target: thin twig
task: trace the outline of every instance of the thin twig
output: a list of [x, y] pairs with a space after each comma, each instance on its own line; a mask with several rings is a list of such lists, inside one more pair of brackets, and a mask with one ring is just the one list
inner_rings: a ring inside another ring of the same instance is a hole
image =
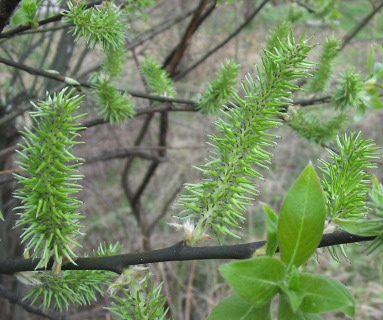
[[51, 311], [49, 315], [41, 310], [41, 309], [34, 307], [23, 301], [22, 297], [20, 297], [14, 294], [8, 289], [2, 285], [0, 283], [0, 296], [8, 300], [10, 303], [19, 305], [25, 310], [30, 313], [34, 314], [47, 319], [54, 320], [69, 320], [71, 319], [67, 316], [58, 314], [58, 313]]
[[178, 187], [176, 188], [168, 199], [163, 206], [162, 209], [159, 214], [155, 217], [151, 223], [148, 228], [148, 232], [151, 233], [154, 228], [157, 224], [168, 212], [169, 207], [171, 206], [174, 201], [174, 200], [180, 192], [182, 190], [184, 183], [182, 183], [184, 182], [180, 183]]
[[[35, 28], [31, 25], [22, 25], [6, 32], [1, 33], [0, 35], [0, 39], [5, 38], [11, 38], [25, 31], [30, 30]], [[42, 26], [50, 23], [60, 21], [63, 17], [63, 15], [61, 11], [60, 13], [46, 19], [44, 19], [37, 22], [38, 26]], [[96, 1], [86, 5], [87, 8], [90, 8], [100, 4], [104, 1]]]
[[98, 161], [102, 161], [120, 158], [132, 157], [136, 157], [147, 160], [150, 160], [154, 162], [162, 162], [166, 161], [166, 159], [162, 157], [158, 157], [158, 156], [141, 151], [137, 150], [132, 150], [128, 148], [117, 148], [113, 150], [111, 150], [103, 151], [94, 155], [85, 158], [85, 163], [83, 164], [87, 164], [92, 163]]
[[261, 10], [266, 4], [269, 0], [264, 0], [254, 11], [239, 27], [224, 40], [208, 52], [191, 66], [177, 75], [174, 79], [174, 80], [178, 80], [186, 75], [213, 54], [228, 43], [228, 42], [239, 34], [242, 30], [244, 28], [248, 25]]
[[184, 320], [190, 320], [191, 318], [191, 303], [192, 295], [193, 283], [196, 271], [196, 268], [198, 264], [198, 262], [199, 261], [195, 260], [193, 262], [192, 260], [191, 269], [189, 275], [187, 286], [186, 295], [185, 312], [185, 316]]
[[377, 13], [382, 9], [383, 5], [383, 1], [382, 1], [360, 22], [348, 33], [344, 36], [341, 47], [341, 50], [362, 30], [375, 15]]

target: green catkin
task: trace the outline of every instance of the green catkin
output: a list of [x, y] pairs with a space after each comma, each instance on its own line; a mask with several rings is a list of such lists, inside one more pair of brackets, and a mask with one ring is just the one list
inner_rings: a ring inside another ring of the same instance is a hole
[[346, 70], [345, 74], [342, 74], [335, 92], [334, 97], [334, 101], [336, 108], [341, 109], [339, 110], [344, 110], [348, 108], [354, 108], [358, 106], [363, 103], [362, 97], [364, 90], [364, 84], [360, 75], [351, 70]]
[[239, 72], [239, 65], [233, 61], [227, 59], [221, 66], [219, 70], [216, 75], [216, 79], [211, 82], [207, 85], [206, 89], [201, 95], [201, 97], [197, 103], [197, 107], [199, 111], [205, 114], [217, 114], [224, 104], [226, 104], [232, 95], [236, 91], [237, 83], [237, 79]]
[[[272, 51], [265, 51], [262, 56], [262, 69], [258, 68], [257, 82], [249, 74], [241, 84], [246, 95], [242, 98], [237, 94], [233, 94], [234, 102], [224, 113], [224, 118], [216, 120], [216, 125], [221, 134], [211, 136], [213, 151], [206, 164], [198, 169], [204, 173], [204, 179], [199, 183], [185, 185], [186, 191], [181, 197], [178, 203], [184, 209], [179, 216], [185, 221], [183, 226], [188, 242], [192, 244], [206, 237], [206, 233], [210, 228], [215, 233], [238, 237], [231, 229], [239, 227], [240, 223], [244, 220], [243, 213], [258, 192], [254, 179], [263, 179], [262, 175], [255, 167], [267, 168], [271, 161], [272, 154], [265, 149], [276, 144], [274, 140], [276, 136], [266, 131], [281, 125], [281, 105], [291, 104], [291, 91], [299, 89], [292, 81], [308, 75], [307, 69], [311, 67], [311, 63], [305, 60], [308, 53], [313, 46], [300, 39], [297, 44], [291, 34], [287, 38], [280, 40], [279, 48]], [[181, 228], [179, 224], [174, 224], [176, 228]]]
[[83, 203], [72, 195], [82, 190], [81, 186], [76, 183], [82, 178], [76, 169], [82, 160], [71, 154], [72, 147], [79, 143], [76, 139], [79, 135], [78, 131], [82, 129], [81, 125], [74, 122], [83, 115], [74, 116], [74, 113], [79, 107], [83, 97], [79, 96], [71, 97], [71, 93], [65, 89], [52, 97], [48, 96], [46, 100], [33, 105], [36, 110], [30, 113], [34, 123], [31, 129], [26, 128], [21, 132], [23, 141], [20, 145], [19, 158], [18, 163], [22, 173], [15, 176], [21, 187], [15, 191], [15, 197], [21, 200], [21, 205], [15, 209], [19, 217], [16, 226], [25, 228], [21, 237], [26, 246], [25, 251], [33, 258], [40, 260], [36, 268], [47, 268], [49, 261], [53, 256], [58, 267], [66, 260], [74, 262], [76, 255], [72, 250], [79, 245], [74, 239], [81, 235], [79, 221], [83, 216], [76, 212]]
[[330, 80], [332, 72], [333, 61], [338, 54], [340, 49], [340, 41], [334, 37], [326, 39], [325, 43], [324, 43], [322, 52], [319, 59], [319, 62], [313, 77], [309, 84], [309, 92], [314, 93], [318, 93], [322, 92], [327, 89], [328, 84]]
[[141, 67], [140, 66], [140, 71], [144, 78], [146, 87], [149, 93], [166, 97], [175, 97], [176, 93], [174, 83], [170, 78], [168, 73], [162, 67], [160, 63], [153, 58], [147, 57], [143, 59]]

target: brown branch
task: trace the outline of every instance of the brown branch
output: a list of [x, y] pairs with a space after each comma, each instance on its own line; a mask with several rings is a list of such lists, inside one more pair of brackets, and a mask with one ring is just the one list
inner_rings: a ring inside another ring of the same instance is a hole
[[191, 66], [174, 77], [174, 80], [178, 80], [186, 75], [213, 54], [228, 43], [228, 42], [239, 34], [242, 30], [244, 28], [248, 25], [261, 10], [264, 6], [269, 0], [264, 0], [251, 14], [239, 27], [224, 40], [208, 52]]
[[184, 184], [182, 182], [173, 192], [171, 196], [168, 199], [163, 206], [161, 211], [160, 212], [153, 220], [150, 224], [148, 228], [148, 233], [151, 233], [154, 228], [157, 224], [167, 213], [169, 208], [174, 202], [174, 200], [179, 194], [182, 189]]
[[307, 5], [308, 4], [303, 3], [300, 1], [292, 1], [292, 2], [297, 4], [298, 5], [302, 7], [308, 12], [314, 14], [317, 12], [312, 8]]
[[[0, 33], [0, 39], [5, 38], [10, 38], [23, 32], [28, 30], [35, 29], [30, 25], [22, 25], [3, 33]], [[60, 21], [63, 17], [62, 13], [60, 13], [48, 18], [38, 21], [38, 26], [42, 26], [50, 23]], [[87, 4], [87, 8], [90, 8], [97, 5], [99, 5], [104, 1], [96, 1], [91, 3]], [[3, 30], [1, 29], [0, 29], [1, 32]], [[18, 0], [14, 0], [12, 1], [16, 1]], [[0, 11], [1, 13], [1, 9], [0, 7]]]
[[375, 15], [377, 13], [382, 9], [383, 5], [383, 1], [381, 1], [367, 16], [352, 29], [349, 33], [344, 36], [341, 47], [341, 50], [362, 30]]
[[177, 46], [175, 51], [171, 59], [168, 64], [165, 64], [169, 73], [172, 78], [174, 74], [176, 69], [185, 51], [194, 33], [197, 29], [203, 12], [209, 0], [200, 0], [199, 4], [196, 11], [195, 11], [191, 20], [188, 25], [180, 42]]
[[[58, 74], [53, 74], [49, 72], [39, 69], [28, 66], [24, 64], [13, 61], [0, 56], [0, 63], [13, 67], [17, 69], [22, 70], [30, 74], [35, 75], [41, 76], [54, 80], [61, 82], [67, 83], [67, 85], [69, 85], [66, 81], [66, 77]], [[90, 88], [92, 84], [85, 82], [83, 82], [79, 84], [84, 87]]]
[[23, 309], [30, 313], [34, 314], [47, 319], [54, 320], [69, 320], [71, 319], [67, 316], [58, 314], [58, 313], [51, 311], [50, 314], [44, 313], [41, 309], [34, 307], [23, 301], [23, 298], [18, 296], [14, 294], [8, 289], [2, 285], [0, 283], [0, 296], [6, 299], [11, 303], [20, 305]]
[[5, 27], [9, 22], [11, 16], [14, 11], [18, 5], [20, 1], [21, 0], [0, 0], [0, 35], [1, 37], [1, 33]]
[[[140, 202], [138, 202], [133, 205], [134, 199], [134, 192], [130, 184], [129, 178], [133, 163], [135, 159], [130, 157], [126, 162], [123, 170], [121, 175], [121, 179], [122, 185], [125, 195], [130, 203], [132, 215], [134, 216], [140, 228], [143, 241], [143, 245], [149, 246], [149, 237], [145, 236], [143, 229], [146, 228], [146, 222], [144, 216], [143, 208]], [[142, 142], [154, 117], [154, 114], [148, 114], [145, 118], [144, 122], [142, 123], [139, 131], [135, 138], [134, 143], [134, 147], [139, 146]], [[138, 57], [134, 48], [131, 50], [132, 54], [137, 70], [141, 69], [140, 68], [140, 63]], [[144, 76], [139, 72], [141, 81], [144, 87], [147, 88], [147, 84]]]
[[132, 157], [136, 158], [137, 157], [143, 159], [152, 161], [157, 163], [167, 161], [167, 159], [163, 157], [159, 157], [142, 151], [126, 148], [118, 148], [116, 149], [103, 151], [99, 153], [85, 158], [85, 163], [83, 164], [87, 164], [99, 161], [103, 161], [120, 158]]
[[[9, 59], [4, 58], [0, 56], [0, 63], [22, 70], [30, 74], [44, 77], [61, 82], [64, 82], [67, 86], [71, 85], [66, 82], [65, 76], [58, 74], [53, 74], [49, 72], [43, 70], [28, 66], [24, 64], [13, 61]], [[154, 95], [148, 94], [143, 92], [131, 90], [124, 91], [134, 97], [139, 98], [162, 102], [183, 104], [196, 105], [196, 102], [192, 100], [179, 98], [172, 98]], [[88, 82], [76, 80], [80, 85], [82, 87], [88, 88], [92, 88], [92, 83]]]
[[[266, 245], [266, 241], [260, 241], [249, 243], [232, 245], [197, 247], [192, 247], [186, 246], [185, 242], [182, 241], [174, 245], [166, 248], [138, 253], [125, 254], [106, 257], [96, 257], [80, 258], [76, 259], [76, 265], [68, 263], [62, 266], [62, 270], [104, 270], [113, 272], [120, 274], [122, 270], [132, 265], [136, 265], [172, 261], [206, 260], [231, 259], [244, 259], [251, 258], [255, 251]], [[354, 235], [343, 231], [340, 231], [328, 234], [324, 234], [318, 247], [325, 247], [343, 244], [374, 240], [375, 237], [366, 237]], [[34, 271], [38, 263], [38, 259], [7, 259], [0, 262], [0, 274], [6, 274], [11, 275], [17, 272], [30, 271]], [[51, 269], [54, 261], [51, 261], [47, 269]]]
[[147, 41], [150, 40], [159, 34], [167, 30], [174, 25], [182, 21], [186, 18], [193, 14], [198, 8], [199, 7], [197, 7], [187, 11], [172, 19], [171, 20], [167, 19], [165, 21], [154, 27], [150, 30], [140, 35], [130, 43], [128, 45], [125, 49], [129, 50], [133, 49]]

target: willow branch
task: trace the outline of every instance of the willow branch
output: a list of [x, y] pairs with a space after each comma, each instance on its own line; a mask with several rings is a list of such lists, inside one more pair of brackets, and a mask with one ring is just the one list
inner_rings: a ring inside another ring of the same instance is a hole
[[[264, 246], [267, 241], [261, 241], [249, 243], [233, 245], [198, 247], [192, 247], [186, 246], [185, 242], [182, 241], [174, 245], [166, 248], [138, 253], [124, 254], [105, 257], [77, 258], [76, 265], [72, 264], [66, 264], [62, 266], [62, 270], [104, 270], [113, 272], [120, 274], [122, 270], [132, 265], [136, 265], [154, 263], [169, 261], [178, 261], [224, 259], [233, 259], [237, 260], [250, 258], [256, 250]], [[322, 239], [318, 247], [324, 247], [372, 240], [376, 237], [365, 237], [355, 235], [342, 231], [323, 235]], [[10, 275], [16, 272], [30, 271], [34, 271], [39, 261], [30, 259], [17, 259], [15, 260], [4, 260], [0, 262], [0, 274], [6, 274]], [[52, 268], [53, 260], [47, 267]]]
[[238, 35], [242, 30], [244, 28], [248, 25], [261, 10], [264, 6], [269, 0], [264, 0], [252, 13], [240, 26], [225, 39], [220, 43], [208, 52], [191, 66], [177, 75], [174, 79], [174, 80], [178, 80], [183, 77], [198, 66], [200, 64], [217, 51], [224, 46], [232, 39]]
[[166, 159], [143, 151], [126, 148], [118, 148], [116, 149], [103, 151], [99, 153], [85, 158], [85, 163], [83, 164], [87, 164], [98, 161], [104, 161], [118, 158], [137, 157], [142, 159], [149, 160], [155, 162], [162, 162], [166, 161]]
[[341, 50], [362, 30], [375, 15], [377, 13], [382, 9], [383, 5], [383, 1], [381, 1], [364, 19], [360, 22], [348, 33], [344, 36], [341, 47]]
[[55, 312], [50, 312], [51, 314], [44, 313], [43, 311], [38, 308], [34, 307], [23, 301], [23, 298], [18, 296], [14, 294], [8, 289], [2, 285], [0, 283], [0, 296], [6, 299], [11, 303], [20, 305], [22, 308], [28, 312], [39, 316], [50, 320], [70, 320], [69, 317], [61, 315]]
[[199, 7], [197, 7], [187, 11], [172, 19], [166, 19], [165, 21], [154, 27], [150, 30], [140, 35], [130, 43], [128, 45], [125, 49], [129, 50], [133, 49], [147, 41], [150, 40], [159, 34], [167, 30], [173, 26], [174, 25], [182, 21], [186, 18], [193, 14], [198, 8]]
[[[21, 25], [19, 26], [6, 32], [1, 33], [0, 35], [0, 39], [5, 38], [11, 38], [28, 30], [35, 29], [30, 25]], [[45, 19], [38, 21], [38, 26], [42, 26], [50, 23], [60, 21], [63, 17], [62, 13], [60, 13]], [[90, 8], [94, 6], [99, 5], [104, 1], [97, 1], [90, 3], [85, 7]]]

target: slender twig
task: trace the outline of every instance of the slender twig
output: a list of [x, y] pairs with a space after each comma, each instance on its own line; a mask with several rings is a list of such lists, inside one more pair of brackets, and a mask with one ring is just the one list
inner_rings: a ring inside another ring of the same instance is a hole
[[44, 313], [41, 309], [34, 307], [23, 301], [23, 298], [18, 296], [14, 294], [8, 289], [2, 285], [0, 283], [0, 296], [6, 299], [11, 303], [20, 305], [23, 309], [30, 313], [34, 314], [47, 319], [54, 320], [70, 320], [70, 318], [52, 311], [50, 312], [51, 314]]
[[196, 11], [194, 12], [193, 16], [182, 37], [179, 43], [176, 47], [176, 49], [170, 60], [168, 61], [165, 60], [164, 67], [166, 67], [171, 77], [174, 77], [174, 75], [176, 68], [184, 54], [187, 46], [198, 27], [199, 22], [201, 18], [203, 12], [207, 4], [208, 0], [200, 0], [199, 4]]
[[341, 50], [362, 30], [375, 15], [377, 13], [382, 9], [383, 5], [383, 1], [382, 1], [375, 7], [374, 7], [372, 11], [361, 21], [348, 33], [344, 36], [341, 47]]
[[[142, 207], [140, 201], [133, 204], [134, 200], [134, 192], [130, 184], [129, 178], [133, 163], [135, 158], [130, 157], [126, 162], [123, 170], [121, 176], [121, 180], [124, 192], [130, 204], [132, 211], [132, 213], [140, 227], [143, 239], [147, 239], [144, 241], [147, 246], [150, 246], [149, 239], [151, 238], [145, 236], [143, 230], [146, 226], [146, 222], [143, 217], [145, 214]], [[153, 119], [154, 115], [149, 113], [145, 118], [144, 122], [142, 123], [139, 131], [135, 138], [134, 143], [134, 147], [139, 146], [142, 142], [144, 138]], [[134, 48], [131, 49], [134, 62], [139, 73], [140, 77], [143, 86], [147, 91], [147, 84], [145, 78], [140, 71], [140, 63], [138, 57]], [[149, 107], [151, 104], [149, 102]]]
[[[16, 62], [6, 58], [0, 57], [0, 63], [22, 70], [33, 75], [36, 75], [45, 77], [54, 80], [62, 82], [66, 82], [66, 77], [58, 74], [58, 75], [47, 71], [31, 67], [21, 63]], [[90, 88], [92, 84], [85, 82], [83, 82], [79, 84], [84, 87]]]
[[306, 3], [302, 3], [301, 1], [291, 1], [302, 7], [308, 12], [314, 14], [316, 12], [313, 8], [309, 7]]
[[23, 32], [17, 35], [22, 35], [39, 34], [51, 32], [59, 31], [73, 26], [73, 24], [67, 23], [68, 24], [63, 24], [53, 27], [38, 29], [34, 30], [30, 30]]
[[[5, 38], [10, 38], [15, 36], [28, 30], [34, 29], [35, 28], [31, 25], [22, 25], [6, 32], [1, 33], [0, 35], [0, 39]], [[38, 21], [37, 26], [42, 26], [50, 23], [60, 21], [63, 17], [63, 15], [64, 14], [60, 13], [45, 19]], [[99, 5], [104, 1], [94, 1], [96, 2], [88, 3], [85, 7], [90, 8], [97, 5]]]
[[196, 274], [196, 270], [198, 263], [198, 261], [197, 260], [193, 260], [191, 265], [191, 269], [189, 273], [189, 278], [188, 278], [186, 294], [185, 311], [185, 316], [184, 320], [190, 320], [191, 314], [191, 304], [192, 294], [193, 284], [194, 278]]
[[[172, 261], [232, 259], [246, 259], [252, 257], [255, 252], [266, 244], [266, 241], [261, 241], [249, 243], [232, 245], [197, 247], [192, 247], [186, 246], [185, 242], [182, 241], [174, 245], [166, 248], [138, 253], [125, 254], [106, 257], [77, 258], [76, 265], [68, 263], [62, 266], [62, 270], [106, 270], [120, 274], [127, 266]], [[344, 231], [340, 231], [328, 234], [324, 234], [318, 247], [325, 247], [343, 244], [374, 240], [374, 236], [366, 237], [353, 235]], [[10, 275], [16, 272], [30, 271], [34, 271], [40, 259], [23, 259], [7, 260], [0, 261], [0, 274], [6, 274]], [[52, 260], [48, 266], [49, 270], [53, 264]]]
[[219, 44], [209, 51], [202, 57], [191, 66], [177, 75], [174, 79], [174, 80], [178, 80], [186, 75], [209, 57], [216, 52], [221, 48], [226, 45], [229, 41], [238, 35], [242, 30], [244, 28], [253, 20], [255, 16], [259, 13], [269, 0], [264, 0], [252, 13], [238, 28]]
[[185, 183], [180, 183], [178, 187], [176, 188], [168, 199], [163, 206], [162, 209], [159, 214], [155, 217], [151, 223], [148, 228], [148, 232], [151, 233], [154, 228], [157, 224], [167, 213], [169, 208], [174, 202], [174, 200], [179, 194], [183, 187], [183, 184]]
[[[156, 162], [164, 162], [168, 160], [164, 157], [160, 157], [143, 151], [137, 148], [133, 147], [134, 148], [118, 148], [111, 150], [106, 150], [90, 156], [84, 158], [84, 165], [99, 161], [104, 161], [121, 158], [139, 158]], [[16, 145], [11, 147], [4, 149], [0, 151], [0, 159], [9, 155], [21, 148], [19, 145]], [[0, 171], [0, 176], [6, 175], [20, 171], [16, 168], [3, 171]], [[165, 148], [152, 148], [155, 149], [166, 149]]]
[[[58, 74], [56, 74], [43, 70], [32, 67], [4, 58], [0, 56], [0, 63], [19, 69], [31, 74], [45, 77], [54, 80], [68, 84], [65, 76]], [[153, 95], [133, 90], [129, 90], [125, 92], [135, 97], [152, 100], [154, 101], [174, 103], [185, 104], [195, 104], [195, 101], [186, 99], [176, 98], [171, 98]], [[88, 82], [76, 80], [82, 88], [83, 87], [88, 88], [92, 88], [92, 84]], [[77, 87], [77, 85], [74, 86]]]
[[162, 162], [166, 161], [166, 159], [162, 157], [158, 157], [158, 156], [141, 151], [137, 150], [132, 150], [128, 148], [116, 148], [118, 149], [103, 151], [101, 152], [85, 158], [85, 164], [93, 163], [94, 162], [98, 161], [102, 161], [120, 158], [133, 157], [142, 158], [140, 159], [150, 160], [154, 162]]
[[[360, 22], [350, 31], [345, 35], [342, 41], [342, 43], [340, 47], [340, 51], [344, 49], [357, 34], [363, 29], [374, 16], [383, 6], [383, 1], [381, 2], [380, 2], [378, 6], [377, 6]], [[307, 80], [306, 78], [303, 78], [298, 81], [297, 86], [301, 87], [306, 84]]]
[[133, 49], [147, 41], [150, 40], [159, 34], [167, 30], [173, 26], [174, 25], [182, 21], [186, 18], [193, 14], [198, 8], [199, 7], [197, 7], [185, 12], [184, 12], [178, 16], [172, 19], [167, 19], [163, 22], [154, 27], [150, 30], [140, 35], [135, 39], [131, 41], [132, 42], [127, 45], [126, 49], [129, 50]]

